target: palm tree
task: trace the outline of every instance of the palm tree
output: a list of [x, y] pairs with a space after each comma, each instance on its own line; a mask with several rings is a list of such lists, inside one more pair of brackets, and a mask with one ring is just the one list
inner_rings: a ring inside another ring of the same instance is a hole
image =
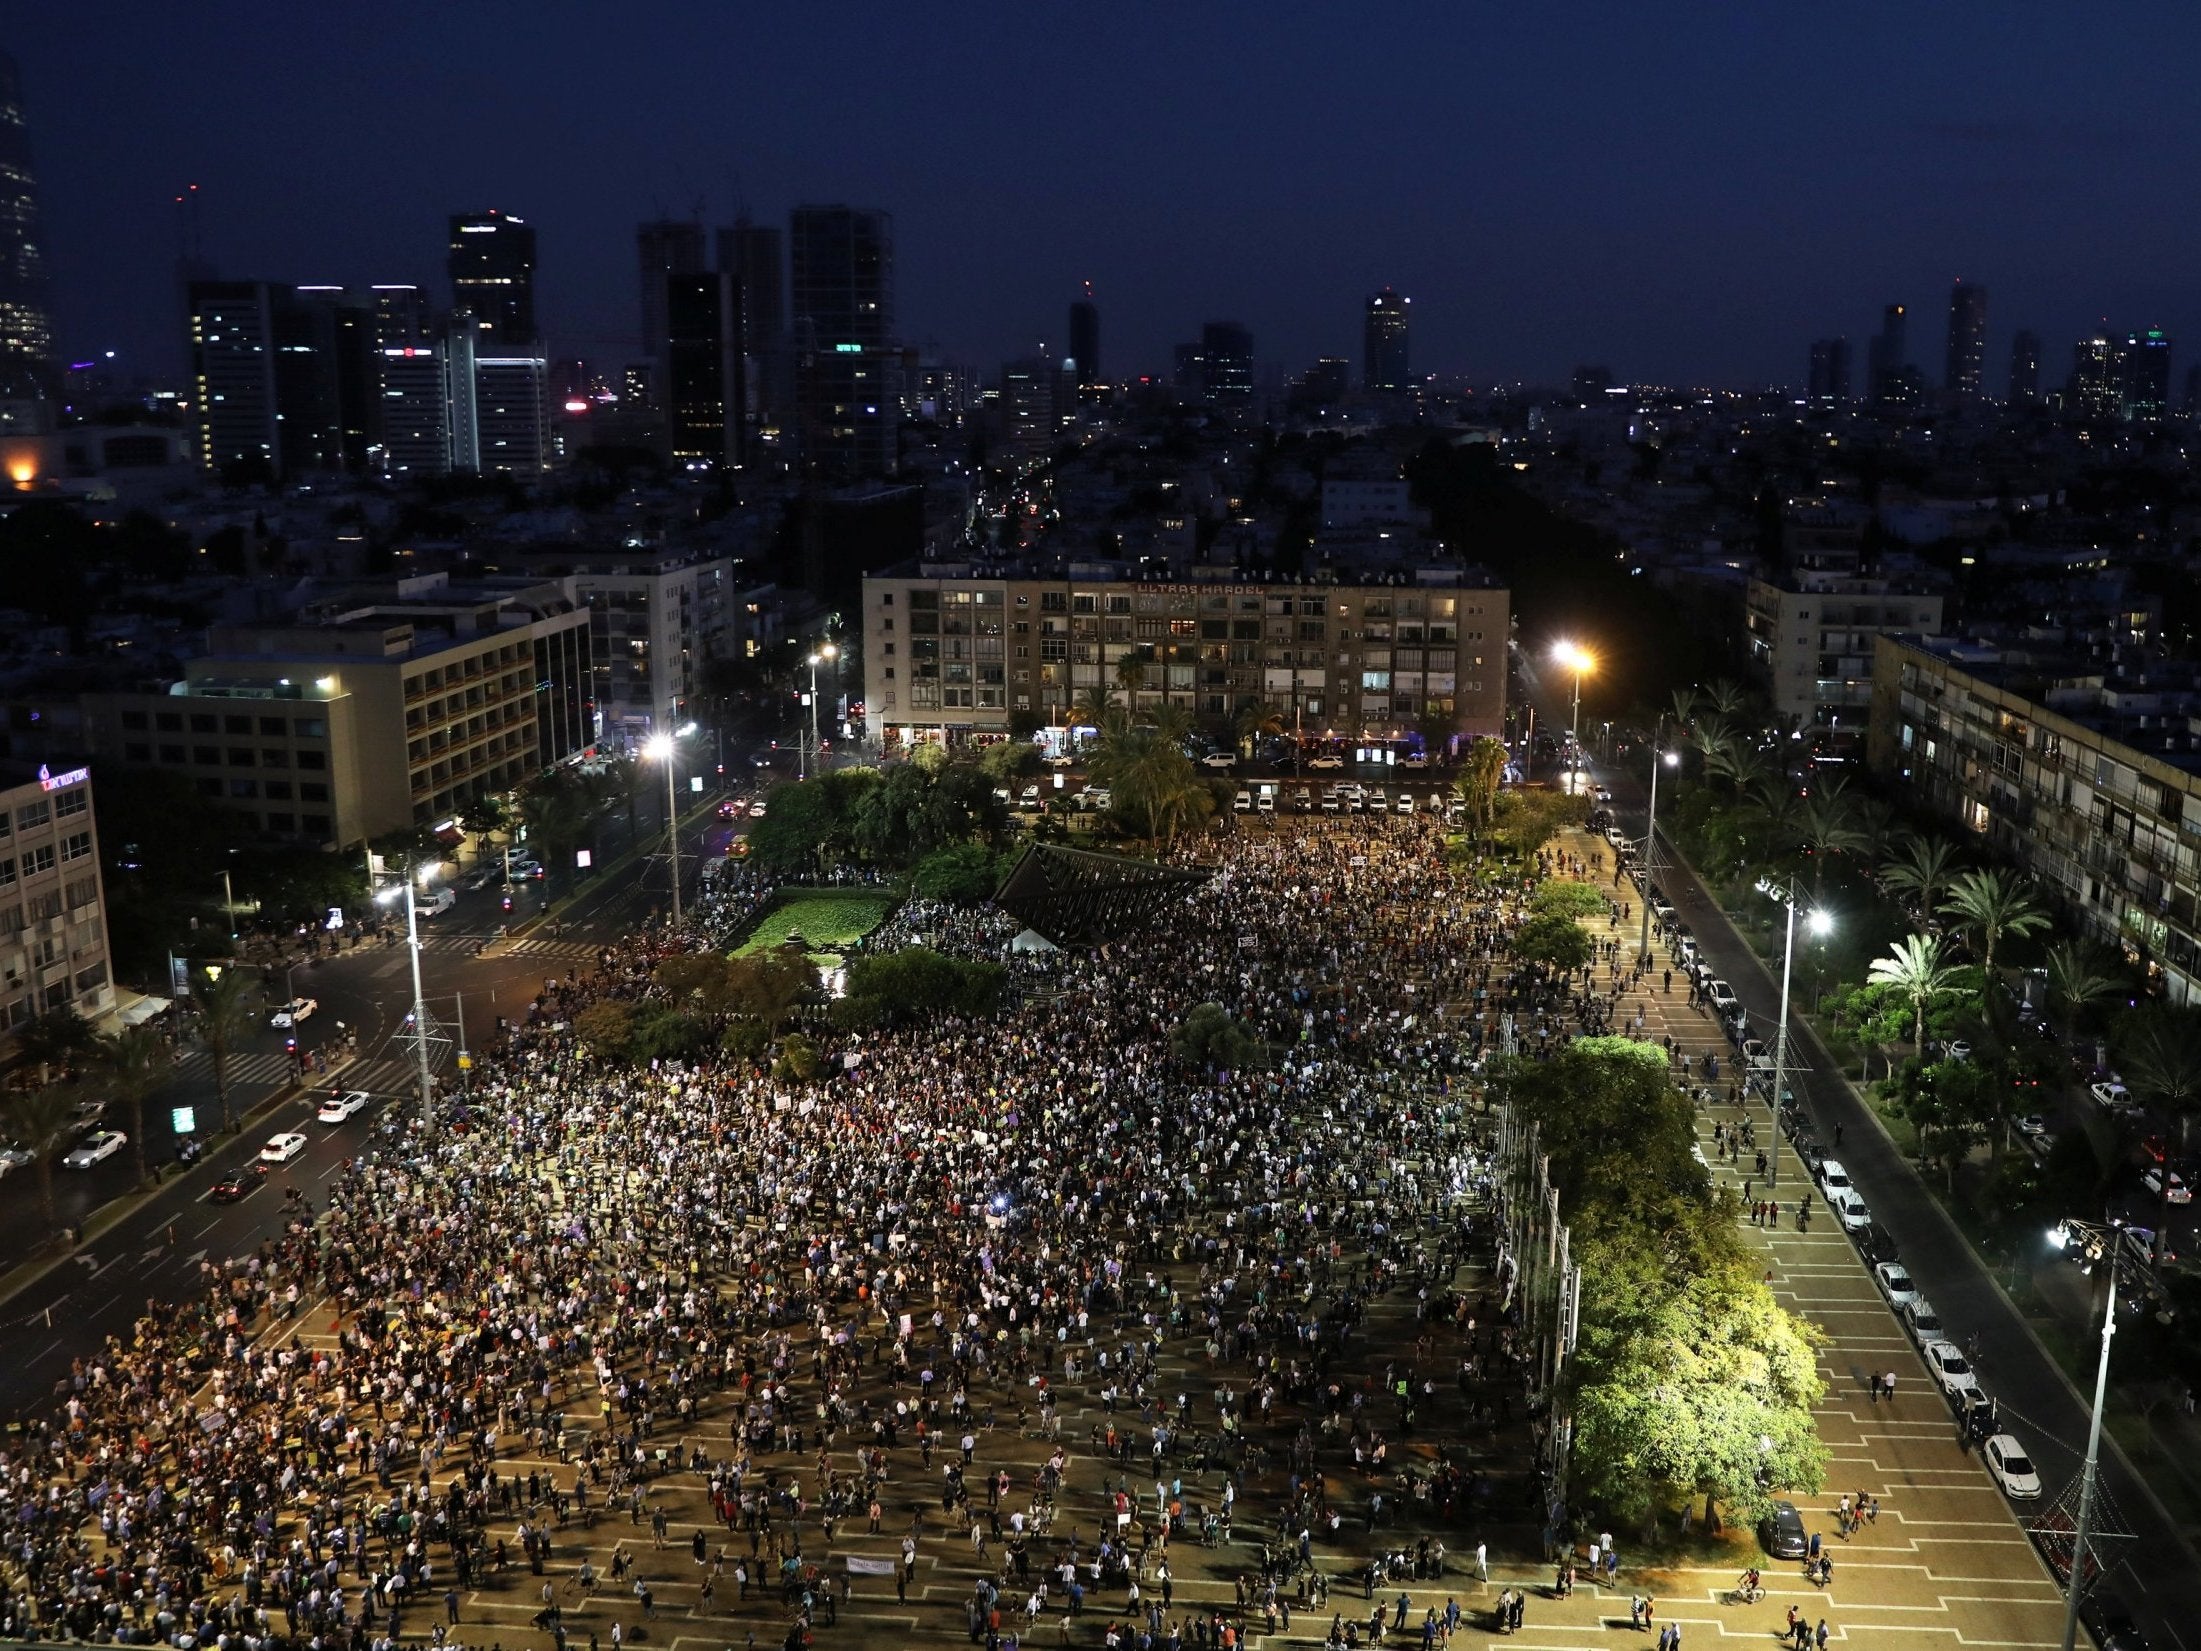
[[1071, 706], [1071, 714], [1074, 721], [1102, 732], [1123, 715], [1123, 706], [1113, 687], [1104, 683], [1089, 685], [1081, 691]]
[[1118, 658], [1115, 668], [1116, 685], [1135, 699], [1136, 694], [1147, 684], [1147, 662], [1138, 649], [1128, 649]]
[[2099, 965], [2100, 952], [2096, 948], [2065, 941], [2048, 946], [2044, 956], [2044, 971], [2049, 1011], [2060, 1023], [2059, 1030], [2066, 1039], [2073, 1034], [2079, 1015], [2089, 1006], [2114, 994], [2119, 982]]
[[1674, 688], [1666, 715], [1686, 734], [1691, 729], [1702, 704], [1697, 688], [1685, 687]]
[[1179, 829], [1205, 816], [1194, 792], [1206, 797], [1212, 809], [1212, 793], [1200, 782], [1179, 740], [1150, 722], [1121, 727], [1105, 735], [1094, 753], [1089, 770], [1093, 779], [1109, 787], [1116, 801], [1146, 826], [1146, 835], [1158, 842], [1170, 841]]
[[220, 970], [202, 969], [192, 977], [191, 994], [200, 1015], [200, 1032], [211, 1058], [224, 1131], [234, 1133], [240, 1128], [230, 1103], [229, 1066], [231, 1055], [255, 1027], [256, 1008], [245, 999], [252, 982], [244, 972], [233, 967]]
[[111, 1104], [121, 1109], [135, 1154], [139, 1184], [150, 1179], [143, 1104], [169, 1080], [174, 1066], [160, 1035], [142, 1024], [99, 1035], [91, 1052], [92, 1082]]
[[1939, 910], [1960, 920], [1980, 941], [1985, 985], [1991, 985], [1994, 979], [1994, 953], [1999, 939], [2005, 935], [2022, 936], [2048, 927], [2049, 915], [2013, 872], [1999, 868], [1967, 872], [1955, 878]]
[[1502, 742], [1490, 736], [1476, 738], [1465, 754], [1454, 788], [1465, 805], [1469, 818], [1478, 829], [1487, 828], [1493, 815], [1510, 754]]
[[1806, 799], [1797, 814], [1796, 830], [1803, 846], [1812, 853], [1814, 897], [1823, 894], [1823, 879], [1827, 860], [1836, 853], [1864, 853], [1874, 845], [1875, 837], [1862, 825], [1858, 800], [1848, 794], [1845, 782], [1837, 781]]
[[1889, 956], [1872, 962], [1868, 972], [1868, 983], [1894, 987], [1910, 1000], [1914, 1013], [1914, 1053], [1922, 1060], [1926, 1011], [1933, 998], [1950, 990], [1955, 966], [1943, 959], [1940, 937], [1915, 933], [1896, 944]]
[[1731, 722], [1742, 714], [1749, 701], [1748, 691], [1738, 683], [1723, 678], [1700, 690], [1699, 697], [1706, 707], [1724, 721]]
[[1892, 891], [1912, 897], [1921, 920], [1928, 920], [1936, 910], [1939, 896], [1951, 885], [1957, 873], [1958, 848], [1950, 839], [1936, 834], [1913, 834], [1906, 837], [1898, 850], [1881, 864], [1879, 871], [1881, 883]]
[[7, 1134], [20, 1143], [23, 1150], [31, 1154], [39, 1181], [42, 1212], [49, 1232], [59, 1226], [53, 1191], [53, 1160], [76, 1132], [74, 1113], [76, 1098], [64, 1085], [49, 1085], [9, 1093], [0, 1102], [0, 1118]]
[[1236, 729], [1241, 749], [1250, 753], [1254, 741], [1264, 734], [1281, 735], [1285, 724], [1283, 711], [1273, 703], [1265, 700], [1255, 700], [1241, 708], [1236, 719]]
[[[2125, 1081], [2134, 1094], [2158, 1108], [2176, 1127], [2181, 1160], [2186, 1154], [2192, 1116], [2201, 1099], [2201, 1018], [2191, 1011], [2153, 1006], [2127, 1019], [2118, 1057]], [[2157, 1231], [2168, 1233], [2170, 1180], [2167, 1153], [2160, 1183]]]
[[1160, 738], [1181, 750], [1190, 738], [1194, 729], [1194, 720], [1191, 712], [1183, 705], [1164, 700], [1147, 707], [1142, 713], [1143, 720]]

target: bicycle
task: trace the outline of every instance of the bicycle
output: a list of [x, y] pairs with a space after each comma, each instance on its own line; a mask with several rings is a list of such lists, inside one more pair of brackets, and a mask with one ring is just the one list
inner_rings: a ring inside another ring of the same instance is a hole
[[1725, 1597], [1725, 1604], [1752, 1605], [1760, 1602], [1765, 1598], [1766, 1592], [1762, 1586], [1746, 1587], [1738, 1586], [1729, 1590]]

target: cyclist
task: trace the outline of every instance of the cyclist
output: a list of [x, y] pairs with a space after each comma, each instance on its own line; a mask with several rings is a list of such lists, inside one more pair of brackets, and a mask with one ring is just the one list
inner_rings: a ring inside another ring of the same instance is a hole
[[1744, 1572], [1739, 1581], [1737, 1593], [1746, 1601], [1754, 1601], [1762, 1595], [1760, 1573], [1757, 1568], [1753, 1567]]

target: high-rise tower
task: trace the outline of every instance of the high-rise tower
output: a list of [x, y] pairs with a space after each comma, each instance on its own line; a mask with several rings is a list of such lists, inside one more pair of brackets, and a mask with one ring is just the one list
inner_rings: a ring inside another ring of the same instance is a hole
[[1971, 403], [1981, 398], [1987, 318], [1988, 291], [1983, 285], [1958, 279], [1952, 288], [1948, 322], [1944, 387], [1951, 400]]
[[1366, 300], [1364, 320], [1364, 386], [1371, 391], [1405, 389], [1409, 376], [1409, 298], [1403, 297], [1387, 286]]
[[1068, 318], [1069, 358], [1075, 363], [1076, 382], [1080, 387], [1099, 383], [1100, 316], [1088, 283], [1087, 296], [1071, 303]]
[[2009, 370], [2008, 399], [2012, 407], [2029, 405], [2039, 400], [2041, 344], [2038, 334], [2030, 330], [2019, 330], [2013, 336]]
[[50, 374], [53, 342], [38, 205], [17, 65], [11, 57], [0, 51], [0, 364], [29, 364], [42, 381]]
[[640, 284], [641, 339], [645, 353], [660, 354], [667, 336], [667, 277], [699, 274], [706, 269], [703, 228], [699, 223], [669, 220], [641, 224], [636, 231]]
[[795, 208], [790, 217], [790, 309], [798, 371], [799, 426], [805, 466], [822, 481], [892, 474], [898, 465], [899, 353], [895, 345], [892, 218], [888, 213], [839, 205], [806, 205]]
[[493, 210], [455, 215], [450, 219], [449, 275], [452, 284], [454, 309], [468, 310], [475, 316], [484, 344], [508, 350], [532, 345], [538, 340], [533, 287], [536, 262], [536, 231], [521, 218]]

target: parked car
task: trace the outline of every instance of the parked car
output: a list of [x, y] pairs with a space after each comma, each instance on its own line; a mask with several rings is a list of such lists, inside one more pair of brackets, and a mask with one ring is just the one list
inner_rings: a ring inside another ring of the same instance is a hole
[[27, 1166], [35, 1162], [33, 1155], [14, 1143], [0, 1143], [0, 1177], [4, 1177], [11, 1170]]
[[1982, 1448], [1982, 1457], [1991, 1476], [2007, 1496], [2014, 1500], [2036, 1500], [2043, 1492], [2038, 1472], [2021, 1443], [2010, 1434], [1998, 1434], [1988, 1438]]
[[62, 1159], [63, 1166], [72, 1169], [88, 1169], [118, 1152], [127, 1142], [127, 1136], [119, 1131], [108, 1130], [95, 1132], [87, 1136]]
[[1296, 790], [1293, 795], [1293, 806], [1296, 812], [1306, 814], [1314, 811], [1314, 802], [1312, 794], [1308, 788], [1303, 787]]
[[1977, 1387], [1977, 1378], [1961, 1350], [1953, 1343], [1943, 1340], [1936, 1340], [1925, 1344], [1924, 1355], [1927, 1371], [1946, 1396], [1952, 1397]]
[[1429, 759], [1426, 755], [1415, 753], [1402, 759], [1400, 766], [1406, 769], [1416, 771], [1426, 770], [1429, 766]]
[[1902, 1316], [1907, 1330], [1914, 1342], [1923, 1348], [1943, 1335], [1942, 1323], [1928, 1300], [1920, 1295], [1905, 1307]]
[[1236, 766], [1237, 758], [1234, 753], [1213, 752], [1200, 757], [1199, 762], [1202, 767], [1217, 770], [1228, 770]]
[[1776, 1500], [1760, 1525], [1760, 1536], [1767, 1553], [1775, 1559], [1790, 1560], [1803, 1558], [1809, 1550], [1809, 1543], [1799, 1514], [1792, 1501]]
[[1817, 1172], [1817, 1177], [1822, 1189], [1829, 1197], [1838, 1192], [1852, 1190], [1852, 1184], [1844, 1166], [1837, 1160], [1829, 1158], [1822, 1161]]
[[2048, 1126], [2044, 1115], [2036, 1113], [2022, 1116], [2014, 1120], [2014, 1126], [2020, 1135], [2029, 1139], [2039, 1139], [2048, 1135]]
[[1239, 813], [1251, 813], [1253, 806], [1253, 801], [1251, 791], [1241, 789], [1236, 792], [1233, 802], [1233, 811]]
[[1707, 996], [1714, 1009], [1723, 1016], [1728, 1015], [1739, 1006], [1739, 998], [1730, 985], [1722, 979], [1714, 978], [1707, 986]]
[[2115, 1115], [2137, 1110], [2137, 1104], [2133, 1101], [2127, 1088], [2120, 1082], [2113, 1079], [2093, 1082], [2088, 1087], [2094, 1100], [2106, 1110]]
[[317, 1121], [326, 1124], [341, 1123], [365, 1110], [372, 1100], [370, 1094], [363, 1090], [341, 1091], [331, 1090], [317, 1112]]
[[1347, 766], [1343, 758], [1337, 756], [1325, 754], [1308, 759], [1306, 765], [1310, 769], [1318, 771], [1333, 771], [1342, 769]]
[[2184, 1205], [2192, 1202], [2193, 1196], [2191, 1188], [2179, 1172], [2162, 1164], [2150, 1164], [2143, 1174], [2143, 1184], [2148, 1192], [2173, 1205]]
[[291, 1000], [276, 1010], [270, 1019], [270, 1027], [279, 1030], [288, 1030], [312, 1016], [318, 1008], [317, 1000], [300, 996]]
[[258, 1154], [260, 1161], [277, 1165], [289, 1163], [304, 1151], [309, 1141], [304, 1134], [296, 1132], [283, 1132], [270, 1137]]
[[1255, 809], [1257, 813], [1271, 815], [1276, 812], [1276, 798], [1273, 791], [1265, 789], [1256, 794]]
[[1851, 1188], [1828, 1195], [1828, 1204], [1846, 1232], [1854, 1234], [1864, 1232], [1872, 1226], [1872, 1216], [1863, 1199]]
[[1907, 1270], [1898, 1262], [1882, 1262], [1874, 1268], [1875, 1281], [1892, 1308], [1899, 1309], [1918, 1299], [1918, 1292]]
[[1017, 806], [1024, 811], [1039, 811], [1041, 797], [1040, 788], [1035, 784], [1025, 786], [1018, 795]]

